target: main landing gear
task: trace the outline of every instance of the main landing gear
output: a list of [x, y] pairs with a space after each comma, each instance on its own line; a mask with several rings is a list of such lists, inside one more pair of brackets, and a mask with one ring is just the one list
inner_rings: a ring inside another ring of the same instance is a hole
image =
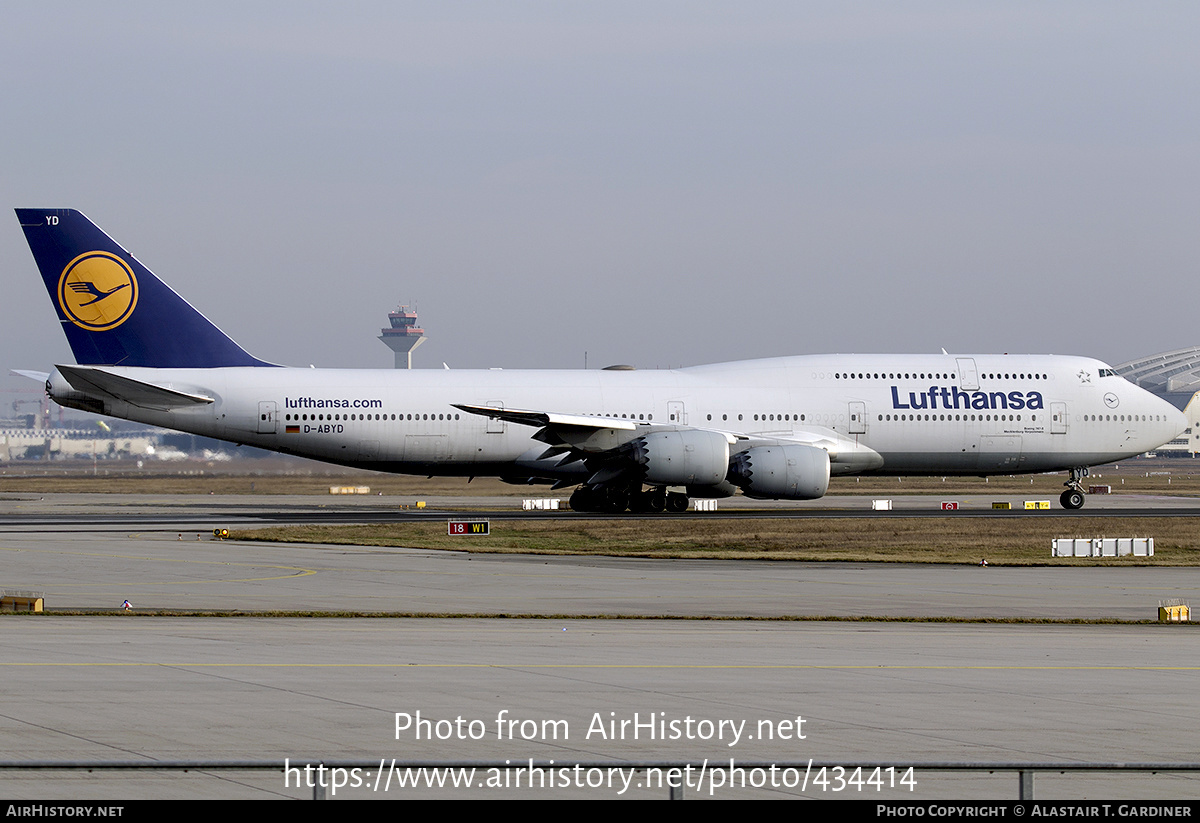
[[1085, 467], [1075, 467], [1070, 470], [1070, 479], [1063, 484], [1068, 487], [1060, 496], [1060, 503], [1064, 509], [1075, 510], [1082, 508], [1086, 499], [1082, 488], [1081, 479], [1089, 475], [1089, 469]]
[[639, 486], [635, 488], [625, 488], [609, 486], [585, 486], [578, 487], [569, 498], [569, 506], [575, 511], [586, 512], [621, 513], [627, 509], [632, 513], [684, 512], [688, 509], [689, 499], [687, 494], [672, 492], [668, 493], [665, 487], [654, 487], [644, 490]]

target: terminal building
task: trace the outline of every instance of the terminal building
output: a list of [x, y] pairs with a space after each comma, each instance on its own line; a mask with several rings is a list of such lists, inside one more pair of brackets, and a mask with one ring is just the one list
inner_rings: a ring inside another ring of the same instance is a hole
[[111, 433], [92, 426], [91, 428], [0, 428], [0, 465], [16, 460], [97, 459], [105, 460], [136, 459], [154, 455], [161, 436], [161, 430], [140, 430]]

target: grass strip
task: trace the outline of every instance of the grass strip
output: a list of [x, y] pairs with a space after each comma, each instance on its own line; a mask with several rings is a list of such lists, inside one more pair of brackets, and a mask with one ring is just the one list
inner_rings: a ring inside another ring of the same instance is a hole
[[[1023, 516], [992, 518], [939, 517], [892, 519], [885, 514], [875, 518], [828, 518], [709, 520], [698, 519], [493, 521], [489, 537], [449, 537], [444, 523], [402, 523], [361, 525], [293, 526], [231, 531], [231, 539], [345, 546], [415, 548], [470, 552], [681, 559], [924, 563], [976, 565], [985, 557], [990, 565], [1021, 566], [1200, 566], [1200, 517], [1050, 518]], [[1051, 540], [1056, 537], [1134, 537], [1155, 537], [1155, 556], [1143, 558], [1051, 558]]]

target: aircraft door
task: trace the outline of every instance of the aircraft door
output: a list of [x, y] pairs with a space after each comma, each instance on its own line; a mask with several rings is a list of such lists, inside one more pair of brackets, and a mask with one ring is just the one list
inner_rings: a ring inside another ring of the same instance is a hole
[[[488, 417], [486, 425], [486, 433], [504, 433], [506, 429], [506, 421], [499, 419]], [[504, 408], [504, 401], [492, 400], [485, 403], [488, 407], [500, 409]]]
[[1051, 434], [1063, 434], [1067, 433], [1068, 423], [1067, 408], [1067, 404], [1063, 402], [1050, 402], [1051, 420]]
[[865, 403], [861, 401], [854, 401], [849, 403], [849, 427], [848, 432], [851, 434], [866, 434], [866, 416]]
[[686, 425], [687, 421], [684, 404], [682, 401], [669, 401], [667, 405], [668, 411], [668, 422], [677, 424]]
[[258, 404], [258, 411], [259, 415], [256, 429], [257, 433], [277, 433], [277, 404], [273, 401], [260, 401]]
[[959, 375], [959, 388], [965, 391], [974, 391], [979, 389], [978, 376], [975, 362], [973, 358], [956, 358]]

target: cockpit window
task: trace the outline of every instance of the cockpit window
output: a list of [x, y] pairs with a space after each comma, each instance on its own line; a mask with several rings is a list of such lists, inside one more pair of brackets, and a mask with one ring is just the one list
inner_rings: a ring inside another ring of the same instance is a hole
[[1099, 371], [1099, 378], [1110, 377], [1114, 377], [1118, 376], [1114, 369], [1108, 368], [1100, 368]]

